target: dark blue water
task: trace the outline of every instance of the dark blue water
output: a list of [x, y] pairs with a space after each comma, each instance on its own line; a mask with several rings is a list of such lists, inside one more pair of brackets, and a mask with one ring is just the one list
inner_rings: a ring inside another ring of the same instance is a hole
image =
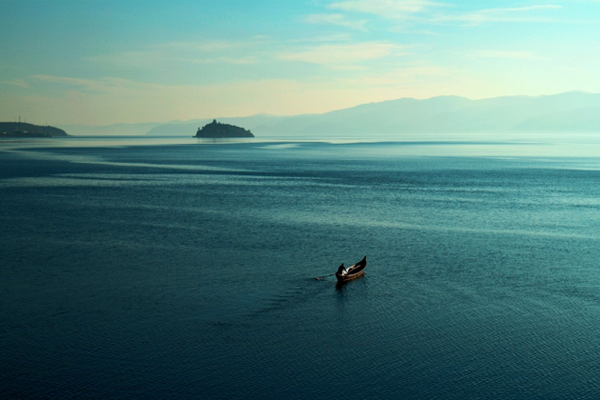
[[[507, 144], [397, 143], [281, 143], [106, 147], [0, 148], [0, 398], [256, 399], [381, 398], [424, 399], [596, 399], [600, 388], [600, 158], [536, 156], [536, 149], [516, 146], [511, 157], [501, 157]], [[319, 282], [312, 277], [331, 274], [340, 263], [352, 264], [366, 255], [369, 261], [366, 277], [338, 288], [331, 276]]]

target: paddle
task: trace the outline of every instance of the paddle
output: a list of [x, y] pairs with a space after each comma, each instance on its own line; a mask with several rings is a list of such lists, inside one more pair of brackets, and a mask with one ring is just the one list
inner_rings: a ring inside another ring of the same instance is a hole
[[315, 277], [314, 279], [319, 280], [324, 280], [322, 279], [330, 276], [335, 275], [335, 273], [333, 273], [331, 274], [319, 277]]

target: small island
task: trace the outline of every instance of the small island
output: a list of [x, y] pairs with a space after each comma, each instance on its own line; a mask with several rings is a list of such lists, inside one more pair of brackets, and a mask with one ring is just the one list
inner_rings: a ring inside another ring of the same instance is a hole
[[28, 123], [16, 122], [0, 122], [0, 137], [21, 138], [35, 138], [58, 137], [65, 137], [69, 136], [64, 130], [49, 126], [39, 126]]
[[195, 136], [197, 138], [253, 138], [254, 136], [250, 131], [243, 128], [232, 125], [217, 122], [215, 119], [213, 122], [208, 124], [201, 128], [198, 128], [197, 132]]

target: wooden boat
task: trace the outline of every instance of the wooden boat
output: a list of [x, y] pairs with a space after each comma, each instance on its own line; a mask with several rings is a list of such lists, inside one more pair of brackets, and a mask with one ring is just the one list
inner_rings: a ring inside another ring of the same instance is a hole
[[366, 256], [361, 260], [347, 269], [345, 269], [343, 264], [339, 267], [337, 272], [335, 274], [338, 282], [346, 282], [360, 277], [364, 275], [364, 271], [366, 267], [367, 263]]

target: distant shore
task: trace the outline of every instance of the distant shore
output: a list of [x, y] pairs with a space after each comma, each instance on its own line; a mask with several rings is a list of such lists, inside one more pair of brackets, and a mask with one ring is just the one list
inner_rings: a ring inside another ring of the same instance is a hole
[[47, 126], [42, 126], [21, 122], [0, 122], [0, 137], [17, 138], [38, 138], [61, 137], [65, 137], [70, 136], [63, 130], [55, 127]]

